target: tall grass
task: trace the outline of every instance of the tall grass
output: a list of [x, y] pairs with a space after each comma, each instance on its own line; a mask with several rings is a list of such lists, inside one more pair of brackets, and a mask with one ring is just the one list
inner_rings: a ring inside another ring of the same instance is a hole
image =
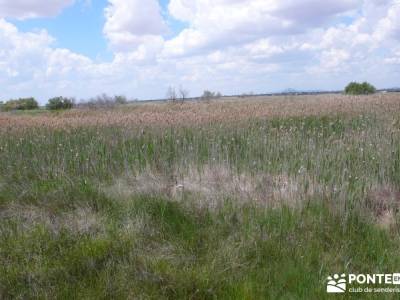
[[[5, 298], [106, 298], [198, 299], [325, 298], [325, 277], [333, 273], [372, 273], [397, 272], [400, 266], [397, 217], [400, 177], [400, 144], [399, 123], [371, 113], [351, 117], [346, 115], [297, 117], [276, 117], [266, 120], [206, 124], [184, 127], [86, 126], [71, 128], [11, 128], [0, 130], [0, 297]], [[218, 188], [225, 191], [230, 176], [260, 184], [257, 188], [244, 188], [250, 201], [243, 202], [232, 192], [217, 199], [218, 205], [197, 205], [205, 199], [202, 189], [194, 190], [186, 179], [194, 169], [205, 182], [206, 168], [225, 168], [229, 174], [218, 182]], [[290, 196], [299, 205], [293, 206], [265, 192], [264, 186], [272, 185], [277, 177], [286, 179], [284, 190], [291, 181], [295, 185]], [[154, 186], [139, 191], [134, 187], [140, 182], [126, 180], [124, 185], [114, 185], [122, 178], [138, 178], [142, 174], [150, 174], [151, 178], [165, 187], [154, 193]], [[116, 189], [133, 189], [123, 198]], [[386, 215], [393, 217], [382, 227], [377, 227]], [[180, 187], [179, 196], [170, 191]], [[265, 202], [255, 201], [261, 193]]]

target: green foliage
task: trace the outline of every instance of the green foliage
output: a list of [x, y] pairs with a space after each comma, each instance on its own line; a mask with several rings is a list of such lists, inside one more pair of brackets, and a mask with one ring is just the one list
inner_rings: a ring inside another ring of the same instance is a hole
[[201, 98], [203, 100], [204, 100], [208, 101], [212, 99], [221, 98], [222, 96], [223, 95], [219, 92], [214, 92], [207, 90], [205, 90], [202, 95]]
[[60, 97], [56, 97], [48, 100], [48, 103], [46, 104], [46, 108], [50, 110], [62, 110], [69, 109], [73, 108], [74, 104], [74, 100], [70, 98]]
[[7, 111], [26, 110], [31, 110], [38, 109], [39, 107], [38, 103], [35, 99], [31, 97], [32, 98], [22, 98], [14, 100], [10, 100], [1, 106], [2, 110]]
[[345, 89], [345, 93], [349, 95], [364, 95], [373, 94], [376, 92], [376, 88], [374, 86], [367, 82], [359, 83], [355, 82], [351, 82], [351, 83], [347, 85]]

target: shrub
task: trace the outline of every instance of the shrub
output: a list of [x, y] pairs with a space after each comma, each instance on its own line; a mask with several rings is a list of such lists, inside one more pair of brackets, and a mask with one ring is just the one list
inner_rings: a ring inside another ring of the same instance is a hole
[[74, 100], [69, 98], [61, 97], [56, 97], [48, 100], [48, 102], [46, 106], [47, 109], [52, 110], [58, 110], [69, 109], [73, 108], [74, 104]]
[[367, 82], [362, 83], [352, 82], [345, 87], [345, 93], [349, 95], [362, 95], [373, 94], [376, 92], [376, 88], [374, 86]]
[[212, 92], [208, 90], [205, 90], [202, 95], [201, 98], [203, 100], [209, 101], [209, 100], [218, 98], [222, 97], [221, 93], [219, 92]]
[[114, 97], [114, 100], [116, 104], [121, 104], [119, 105], [127, 104], [128, 101], [126, 97], [121, 95], [118, 95]]
[[38, 103], [35, 99], [31, 97], [32, 98], [23, 98], [12, 100], [7, 101], [3, 106], [2, 104], [2, 110], [6, 111], [23, 110], [29, 110], [38, 109], [39, 107]]
[[250, 91], [251, 92], [243, 93], [240, 95], [239, 94], [239, 98], [245, 98], [254, 96], [254, 92]]
[[79, 103], [79, 107], [86, 108], [96, 109], [107, 108], [112, 108], [118, 105], [123, 105], [128, 103], [127, 97], [123, 96], [108, 96], [107, 94], [103, 94], [98, 96], [97, 96], [86, 101]]

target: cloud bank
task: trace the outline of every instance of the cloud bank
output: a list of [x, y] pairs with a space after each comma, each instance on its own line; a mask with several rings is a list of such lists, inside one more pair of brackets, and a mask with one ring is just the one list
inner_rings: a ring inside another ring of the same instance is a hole
[[[74, 1], [14, 1], [0, 0], [0, 38], [0, 98], [27, 95], [33, 95], [42, 99], [59, 94], [84, 97], [102, 92], [124, 94], [134, 97], [147, 98], [163, 97], [169, 85], [186, 86], [194, 96], [204, 89], [212, 89], [234, 94], [252, 90], [256, 92], [276, 91], [289, 87], [308, 89], [339, 89], [350, 80], [368, 80], [381, 87], [396, 86], [400, 68], [400, 5], [397, 1], [375, 0], [322, 0], [170, 0], [167, 9], [163, 9], [157, 0], [109, 0], [104, 12], [105, 22], [103, 29], [104, 36], [113, 52], [113, 59], [109, 62], [98, 62], [67, 49], [60, 49], [53, 46], [56, 38], [51, 36], [44, 30], [32, 32], [21, 32], [12, 23], [12, 18], [31, 18], [41, 16], [54, 16]], [[170, 19], [185, 25], [183, 29], [171, 37]]]
[[74, 0], [34, 0], [0, 0], [0, 18], [8, 17], [13, 18], [20, 19], [24, 19], [40, 17], [45, 17], [54, 16], [58, 14], [65, 8], [73, 4]]

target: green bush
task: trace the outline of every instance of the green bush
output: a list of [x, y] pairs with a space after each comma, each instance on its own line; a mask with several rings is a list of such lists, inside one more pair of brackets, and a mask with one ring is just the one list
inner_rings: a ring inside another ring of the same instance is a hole
[[345, 89], [345, 93], [349, 95], [364, 95], [373, 94], [376, 92], [376, 88], [374, 86], [367, 82], [360, 83], [354, 82], [350, 82]]
[[31, 97], [32, 98], [23, 98], [12, 100], [7, 101], [3, 106], [2, 104], [2, 110], [6, 111], [23, 110], [29, 110], [38, 109], [39, 107], [38, 103], [35, 99]]
[[222, 96], [223, 95], [219, 92], [214, 92], [207, 90], [205, 90], [200, 98], [203, 100], [207, 100], [207, 101], [212, 99], [221, 98]]
[[50, 110], [58, 110], [69, 109], [73, 108], [74, 104], [74, 100], [69, 98], [61, 97], [56, 97], [48, 100], [48, 103], [46, 104], [46, 108]]

